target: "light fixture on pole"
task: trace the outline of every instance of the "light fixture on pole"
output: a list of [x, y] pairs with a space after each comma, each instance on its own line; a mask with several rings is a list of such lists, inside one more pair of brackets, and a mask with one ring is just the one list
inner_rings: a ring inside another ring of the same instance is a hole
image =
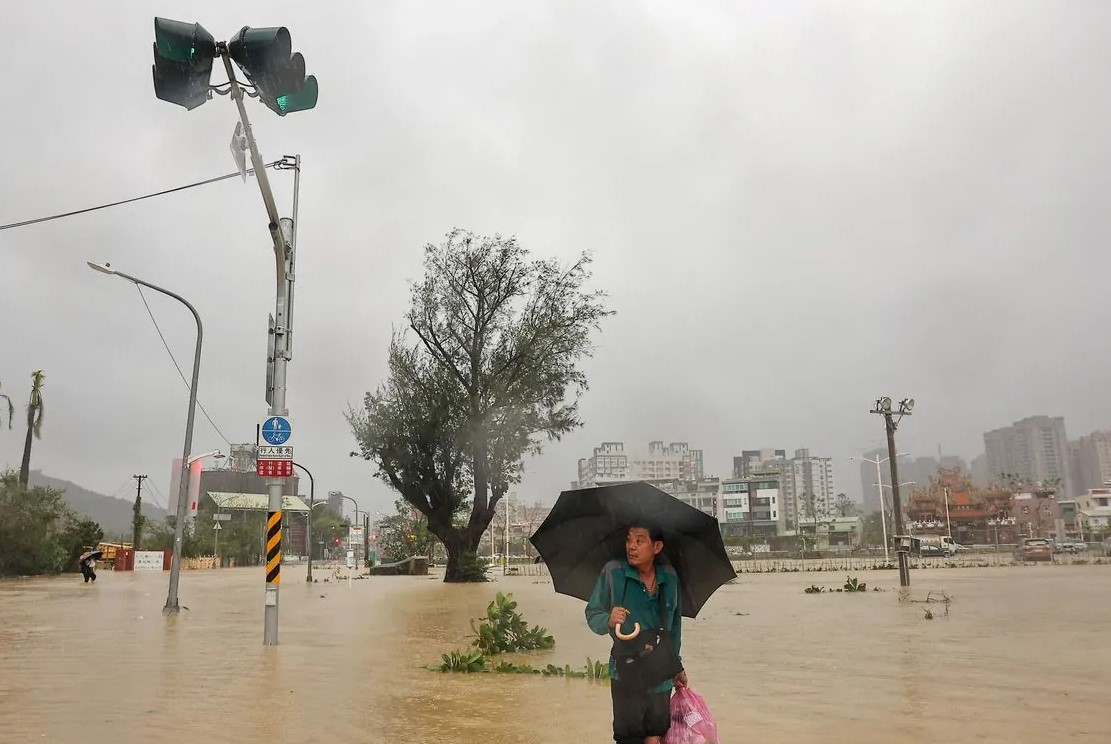
[[192, 465], [193, 463], [210, 457], [214, 459], [222, 459], [226, 456], [219, 450], [215, 450], [213, 451], [193, 456], [189, 458], [187, 467]]
[[[850, 461], [858, 459], [862, 461], [874, 464], [877, 472], [875, 485], [877, 489], [881, 515], [881, 521], [885, 562], [889, 561], [889, 543], [887, 531], [887, 522], [885, 504], [885, 500], [882, 488], [882, 473], [880, 468], [881, 464], [888, 461], [887, 457], [874, 459], [863, 457], [858, 458], [850, 457]], [[903, 457], [908, 455], [905, 452], [896, 453], [896, 457]]]
[[893, 410], [891, 397], [881, 397], [876, 400], [874, 408], [870, 412], [884, 417], [888, 449], [888, 458], [891, 474], [895, 537], [897, 543], [896, 550], [898, 559], [900, 582], [901, 587], [908, 587], [910, 582], [908, 548], [904, 542], [902, 508], [897, 468], [897, 458], [894, 435], [898, 425], [904, 416], [910, 415], [915, 405], [914, 399], [906, 398], [899, 402], [897, 411]]
[[175, 520], [175, 534], [170, 582], [166, 604], [163, 609], [163, 615], [175, 614], [179, 612], [178, 589], [182, 546], [187, 509], [188, 465], [189, 452], [192, 448], [192, 440], [203, 335], [203, 326], [198, 313], [192, 304], [176, 293], [114, 269], [108, 263], [102, 264], [87, 262], [88, 266], [95, 271], [112, 276], [117, 276], [138, 285], [144, 286], [175, 299], [186, 306], [194, 317], [197, 330], [193, 368], [191, 381], [177, 505]]

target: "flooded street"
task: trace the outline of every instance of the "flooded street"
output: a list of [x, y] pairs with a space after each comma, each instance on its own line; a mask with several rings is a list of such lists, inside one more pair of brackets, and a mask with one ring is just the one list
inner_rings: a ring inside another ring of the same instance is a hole
[[[556, 595], [545, 578], [507, 577], [486, 585], [448, 586], [429, 578], [377, 577], [352, 583], [303, 583], [304, 566], [283, 571], [280, 646], [262, 647], [262, 571], [255, 569], [191, 572], [182, 575], [181, 601], [191, 609], [176, 618], [162, 618], [166, 575], [102, 571], [95, 585], [84, 586], [78, 576], [0, 582], [0, 741], [7, 742], [329, 742], [457, 742], [468, 744], [599, 742], [610, 741], [608, 688], [592, 682], [513, 675], [443, 675], [422, 668], [469, 641], [469, 618], [480, 614], [497, 590], [513, 591], [528, 622], [546, 625], [556, 638], [556, 649], [535, 655], [532, 663], [582, 666], [588, 657], [605, 657], [607, 641], [585, 629], [582, 601]], [[896, 572], [868, 572], [859, 578], [889, 591], [854, 595], [805, 595], [810, 583], [838, 587], [846, 577], [831, 572], [746, 575], [714, 596], [698, 620], [684, 622], [684, 655], [692, 686], [706, 697], [719, 722], [724, 742], [1031, 742], [1059, 738], [1097, 742], [1111, 741], [1111, 653], [1107, 619], [1111, 614], [1111, 566], [1038, 567], [921, 571], [912, 573], [914, 598], [939, 589], [954, 597], [948, 617], [937, 604], [933, 621], [924, 619], [924, 605], [898, 602]]]

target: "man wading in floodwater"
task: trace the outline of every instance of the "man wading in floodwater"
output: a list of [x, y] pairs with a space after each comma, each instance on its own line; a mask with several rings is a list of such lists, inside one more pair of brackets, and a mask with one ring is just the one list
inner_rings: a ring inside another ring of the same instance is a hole
[[631, 524], [627, 530], [625, 547], [626, 559], [611, 561], [604, 566], [585, 611], [588, 626], [599, 635], [610, 634], [615, 640], [609, 663], [613, 712], [613, 739], [619, 744], [661, 744], [670, 726], [670, 696], [674, 686], [685, 687], [688, 679], [681, 662], [681, 594], [678, 576], [671, 564], [658, 560], [664, 546], [662, 529], [654, 525]]

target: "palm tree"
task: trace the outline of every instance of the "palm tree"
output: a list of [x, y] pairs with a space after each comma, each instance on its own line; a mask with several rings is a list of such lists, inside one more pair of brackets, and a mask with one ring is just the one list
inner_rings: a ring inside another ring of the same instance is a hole
[[13, 428], [12, 427], [12, 423], [14, 416], [14, 406], [9, 396], [5, 394], [0, 393], [0, 398], [4, 399], [7, 403], [9, 423], [9, 429]]
[[20, 474], [20, 484], [24, 487], [28, 487], [30, 470], [30, 458], [33, 439], [40, 438], [44, 414], [42, 391], [45, 376], [43, 370], [38, 370], [32, 373], [32, 388], [27, 408], [27, 430]]

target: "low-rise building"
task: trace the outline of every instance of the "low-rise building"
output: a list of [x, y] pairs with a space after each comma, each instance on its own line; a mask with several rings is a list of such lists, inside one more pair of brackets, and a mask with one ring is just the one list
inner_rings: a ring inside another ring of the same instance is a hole
[[785, 526], [785, 516], [780, 499], [779, 484], [780, 474], [775, 472], [754, 472], [748, 476], [723, 480], [721, 484], [721, 500], [718, 517], [722, 532], [724, 537], [744, 537], [768, 539], [782, 534]]
[[1111, 525], [1111, 487], [1089, 489], [1086, 494], [1075, 499], [1076, 507], [1076, 518], [1078, 530], [1085, 536], [1096, 534], [1106, 534]]
[[812, 536], [813, 549], [819, 550], [842, 549], [851, 549], [859, 546], [862, 540], [863, 522], [859, 515], [815, 520], [801, 520], [798, 525], [798, 534], [805, 536]]

